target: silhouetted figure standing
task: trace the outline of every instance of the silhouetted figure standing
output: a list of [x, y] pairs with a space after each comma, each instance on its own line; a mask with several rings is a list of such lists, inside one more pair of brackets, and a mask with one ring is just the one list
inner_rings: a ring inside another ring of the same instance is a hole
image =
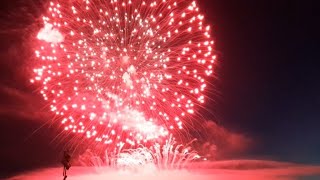
[[63, 168], [63, 172], [64, 180], [66, 180], [67, 176], [66, 171], [70, 169], [69, 168], [71, 167], [70, 161], [71, 159], [71, 157], [68, 150], [65, 150], [63, 156], [63, 158], [61, 162], [62, 163], [64, 167]]

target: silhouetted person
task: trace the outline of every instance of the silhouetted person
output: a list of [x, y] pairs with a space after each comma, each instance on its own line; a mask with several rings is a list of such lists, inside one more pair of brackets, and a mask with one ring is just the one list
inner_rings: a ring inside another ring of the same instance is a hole
[[71, 157], [68, 150], [65, 150], [63, 156], [63, 158], [61, 162], [62, 163], [64, 167], [63, 168], [63, 172], [64, 180], [66, 180], [67, 176], [66, 171], [70, 169], [69, 168], [71, 167], [70, 161], [71, 159]]

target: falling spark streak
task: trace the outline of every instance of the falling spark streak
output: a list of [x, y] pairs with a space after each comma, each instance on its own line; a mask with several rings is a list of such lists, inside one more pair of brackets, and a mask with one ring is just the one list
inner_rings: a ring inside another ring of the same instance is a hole
[[167, 136], [171, 132], [183, 129], [183, 122], [195, 113], [199, 104], [204, 103], [204, 93], [207, 77], [213, 74], [213, 65], [216, 57], [213, 52], [213, 41], [210, 35], [210, 27], [204, 24], [204, 16], [199, 12], [199, 8], [195, 1], [185, 0], [156, 0], [152, 1], [134, 0], [84, 0], [70, 1], [60, 0], [50, 2], [48, 6], [48, 12], [41, 18], [44, 26], [39, 32], [37, 37], [35, 54], [38, 60], [34, 70], [34, 76], [30, 82], [40, 84], [42, 97], [50, 104], [51, 110], [57, 115], [61, 117], [65, 130], [75, 133], [82, 134], [99, 142], [108, 144], [113, 143], [127, 143], [133, 145]]

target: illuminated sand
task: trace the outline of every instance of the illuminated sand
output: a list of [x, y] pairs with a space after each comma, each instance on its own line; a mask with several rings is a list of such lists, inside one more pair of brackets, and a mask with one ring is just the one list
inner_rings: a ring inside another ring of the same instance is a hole
[[[176, 170], [156, 171], [152, 168], [145, 168], [138, 172], [131, 172], [120, 170], [117, 171], [105, 168], [99, 170], [88, 167], [72, 167], [68, 173], [68, 180], [84, 180], [91, 179], [102, 180], [106, 179], [121, 180], [165, 180], [173, 179], [176, 180], [189, 180], [193, 179], [202, 180], [231, 180], [235, 179], [240, 180], [291, 180], [298, 179], [302, 177], [315, 179], [320, 178], [320, 166], [299, 165], [299, 164], [286, 163], [270, 161], [252, 160], [234, 160], [232, 161], [226, 161], [203, 163], [196, 163], [189, 167], [183, 170]], [[44, 179], [48, 180], [59, 179], [63, 179], [62, 174], [62, 168], [57, 167], [55, 168], [48, 168], [30, 172], [10, 178], [10, 180], [25, 180]]]

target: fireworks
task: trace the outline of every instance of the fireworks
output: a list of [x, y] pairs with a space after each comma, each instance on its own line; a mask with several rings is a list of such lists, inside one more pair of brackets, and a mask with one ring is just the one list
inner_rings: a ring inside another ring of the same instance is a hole
[[[181, 144], [177, 145], [175, 140], [171, 134], [163, 145], [155, 143], [148, 148], [143, 146], [133, 149], [127, 149], [123, 150], [121, 145], [114, 154], [107, 151], [105, 153], [105, 157], [103, 158], [94, 154], [91, 150], [87, 150], [84, 154], [79, 157], [79, 163], [83, 166], [94, 166], [98, 169], [102, 170], [107, 167], [108, 168], [123, 169], [137, 171], [146, 170], [146, 168], [154, 172], [156, 170], [170, 170], [183, 168], [191, 162], [200, 158], [197, 152], [193, 150], [190, 146], [186, 146]], [[193, 141], [189, 142], [190, 145]]]
[[215, 57], [213, 53], [213, 41], [210, 35], [210, 27], [204, 23], [204, 16], [200, 14], [199, 9], [195, 1], [185, 0], [157, 0], [153, 1], [131, 0], [62, 0], [49, 3], [46, 15], [42, 17], [43, 27], [37, 35], [35, 55], [38, 59], [34, 71], [35, 76], [30, 81], [41, 85], [41, 93], [48, 102], [52, 111], [61, 117], [65, 130], [85, 135], [87, 137], [103, 143], [127, 143], [133, 145], [166, 136], [172, 131], [183, 129], [183, 122], [191, 118], [200, 103], [204, 103], [204, 91], [206, 87], [206, 78], [212, 74]]

